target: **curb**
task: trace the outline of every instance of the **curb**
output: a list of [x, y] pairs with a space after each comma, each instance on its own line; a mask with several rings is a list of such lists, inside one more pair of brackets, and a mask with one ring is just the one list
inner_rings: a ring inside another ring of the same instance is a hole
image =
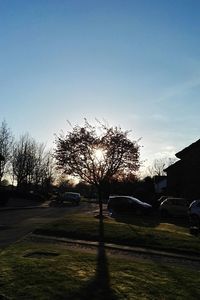
[[[198, 262], [200, 263], [200, 256], [193, 255], [189, 255], [178, 253], [169, 252], [160, 250], [156, 250], [147, 248], [136, 247], [120, 245], [109, 243], [105, 243], [104, 246], [106, 249], [126, 252], [138, 254], [142, 255], [143, 254], [145, 255], [160, 256], [168, 258], [178, 259], [182, 259], [191, 261]], [[32, 233], [29, 237], [31, 237], [42, 240], [54, 241], [63, 243], [76, 244], [86, 246], [98, 247], [99, 246], [99, 242], [88, 241], [84, 240], [77, 240], [52, 236], [40, 235]]]

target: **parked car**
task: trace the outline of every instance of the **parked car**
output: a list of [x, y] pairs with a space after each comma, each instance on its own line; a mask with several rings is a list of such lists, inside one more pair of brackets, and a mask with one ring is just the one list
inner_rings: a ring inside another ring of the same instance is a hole
[[161, 203], [159, 208], [161, 216], [173, 216], [178, 217], [183, 216], [187, 216], [188, 212], [188, 201], [184, 198], [179, 198], [169, 197], [162, 202]]
[[165, 200], [171, 196], [164, 196], [164, 195], [160, 197], [157, 201], [159, 205], [159, 207], [161, 203]]
[[70, 202], [75, 205], [79, 205], [81, 198], [81, 197], [80, 193], [70, 192], [66, 192], [60, 195], [56, 196], [56, 198], [51, 201], [50, 206], [62, 206], [66, 203]]
[[116, 213], [128, 213], [140, 215], [143, 214], [147, 214], [151, 212], [152, 210], [152, 206], [149, 204], [145, 202], [143, 202], [136, 198], [131, 196], [110, 196], [108, 202], [107, 207], [111, 215], [115, 214]]
[[189, 214], [190, 220], [192, 224], [192, 225], [196, 225], [196, 226], [200, 227], [200, 200], [195, 200], [190, 204], [188, 212]]

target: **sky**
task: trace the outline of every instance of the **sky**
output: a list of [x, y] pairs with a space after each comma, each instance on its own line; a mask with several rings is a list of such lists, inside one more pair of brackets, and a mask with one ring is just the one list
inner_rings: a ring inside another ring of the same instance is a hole
[[139, 140], [141, 147], [141, 160], [144, 166], [151, 164], [154, 159], [162, 157], [173, 157], [174, 154], [200, 138], [200, 123], [199, 119], [200, 105], [199, 97], [200, 93], [200, 1], [196, 0], [59, 0], [37, 0], [31, 1], [23, 0], [0, 0], [0, 122], [5, 120], [17, 138], [27, 132], [39, 142], [43, 142], [49, 147], [54, 147], [55, 134], [69, 129], [67, 121], [82, 125], [86, 117], [90, 123], [95, 123], [95, 118], [112, 126], [119, 126], [124, 130], [131, 130], [130, 139]]

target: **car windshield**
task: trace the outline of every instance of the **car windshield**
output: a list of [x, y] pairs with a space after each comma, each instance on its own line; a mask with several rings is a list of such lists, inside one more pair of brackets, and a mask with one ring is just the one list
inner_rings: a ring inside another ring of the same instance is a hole
[[127, 202], [132, 202], [136, 203], [140, 205], [145, 205], [146, 203], [141, 201], [141, 200], [138, 199], [134, 197], [130, 196], [111, 196], [110, 198], [111, 202], [113, 200], [118, 202], [119, 201], [123, 199], [129, 201]]
[[194, 206], [199, 207], [200, 207], [200, 200], [195, 200], [190, 204], [190, 208]]

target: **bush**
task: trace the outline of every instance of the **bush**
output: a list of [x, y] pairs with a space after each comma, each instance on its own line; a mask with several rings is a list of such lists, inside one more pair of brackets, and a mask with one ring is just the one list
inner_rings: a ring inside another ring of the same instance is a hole
[[10, 192], [4, 187], [0, 187], [0, 206], [5, 206], [7, 203], [10, 196]]

